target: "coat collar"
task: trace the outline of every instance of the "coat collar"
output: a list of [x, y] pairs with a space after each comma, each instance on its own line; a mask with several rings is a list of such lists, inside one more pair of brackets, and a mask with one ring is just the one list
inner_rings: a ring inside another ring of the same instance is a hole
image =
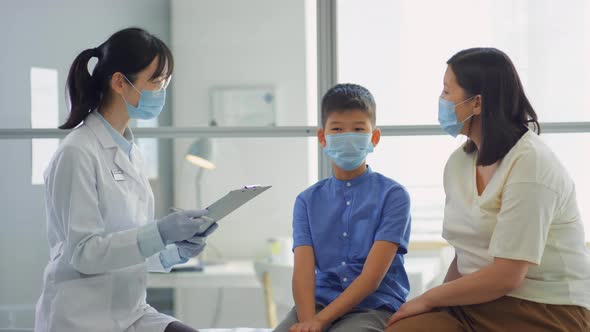
[[84, 122], [94, 133], [103, 147], [106, 149], [116, 147], [118, 146], [108, 131], [98, 117], [94, 110], [85, 118]]
[[[95, 113], [97, 111], [94, 111], [88, 115], [84, 122], [94, 133], [104, 149], [112, 150], [114, 163], [124, 172], [130, 177], [142, 185], [145, 185], [141, 177], [140, 171], [143, 166], [142, 161], [137, 151], [137, 146], [133, 145], [131, 156], [132, 163], [115, 141], [105, 126]], [[133, 135], [130, 130], [130, 135]]]

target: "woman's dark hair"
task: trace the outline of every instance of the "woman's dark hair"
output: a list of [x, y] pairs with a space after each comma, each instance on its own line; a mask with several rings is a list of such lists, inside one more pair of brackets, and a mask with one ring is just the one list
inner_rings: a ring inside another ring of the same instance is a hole
[[[66, 88], [70, 99], [71, 111], [66, 122], [58, 128], [63, 129], [71, 129], [79, 125], [88, 115], [91, 111], [96, 109], [104, 102], [110, 91], [110, 81], [113, 74], [119, 72], [125, 75], [131, 82], [135, 82], [137, 74], [149, 65], [158, 56], [158, 63], [151, 80], [162, 77], [168, 78], [173, 70], [173, 60], [172, 53], [162, 40], [139, 28], [127, 28], [114, 34], [99, 47], [85, 50], [76, 57], [69, 71]], [[90, 76], [88, 69], [88, 62], [93, 57], [97, 57], [98, 61]]]
[[[477, 161], [478, 165], [490, 165], [503, 158], [527, 131], [530, 123], [535, 131], [540, 135], [540, 126], [535, 112], [524, 92], [523, 87], [514, 65], [506, 54], [496, 48], [471, 48], [459, 52], [450, 58], [447, 62], [455, 75], [458, 83], [466, 92], [468, 98], [480, 94], [482, 99], [481, 126], [482, 136]], [[478, 149], [473, 140], [468, 140], [464, 147], [464, 152], [473, 153]], [[470, 121], [473, 122], [473, 116]]]

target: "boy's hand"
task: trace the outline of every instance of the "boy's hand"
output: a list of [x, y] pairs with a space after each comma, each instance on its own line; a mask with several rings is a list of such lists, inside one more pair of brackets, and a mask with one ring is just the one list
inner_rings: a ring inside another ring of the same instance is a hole
[[326, 326], [327, 324], [316, 317], [313, 318], [307, 321], [295, 324], [289, 329], [289, 332], [322, 332]]
[[416, 298], [402, 305], [398, 311], [394, 314], [393, 314], [388, 323], [387, 328], [396, 322], [405, 318], [417, 315], [431, 311], [433, 308], [427, 302], [423, 295]]

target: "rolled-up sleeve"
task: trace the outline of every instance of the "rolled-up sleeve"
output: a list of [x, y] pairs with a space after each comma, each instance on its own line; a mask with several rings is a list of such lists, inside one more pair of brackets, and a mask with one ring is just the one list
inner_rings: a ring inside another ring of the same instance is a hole
[[310, 226], [308, 218], [307, 206], [302, 197], [298, 197], [295, 202], [294, 210], [293, 215], [293, 249], [299, 246], [312, 245], [312, 240]]
[[376, 241], [386, 241], [399, 244], [398, 252], [401, 254], [407, 253], [411, 228], [410, 197], [408, 193], [403, 187], [399, 186], [391, 190], [387, 196], [384, 206], [382, 218], [374, 239]]

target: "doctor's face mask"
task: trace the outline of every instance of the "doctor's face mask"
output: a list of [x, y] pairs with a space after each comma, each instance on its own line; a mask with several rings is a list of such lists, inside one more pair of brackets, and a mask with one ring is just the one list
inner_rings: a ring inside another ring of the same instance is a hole
[[125, 102], [127, 112], [130, 118], [146, 120], [156, 118], [162, 111], [165, 103], [166, 95], [166, 89], [170, 81], [171, 77], [163, 81], [159, 87], [155, 90], [138, 90], [135, 86], [125, 75], [124, 77], [127, 81], [139, 94], [139, 98], [137, 106], [132, 106], [122, 94], [122, 97]]

